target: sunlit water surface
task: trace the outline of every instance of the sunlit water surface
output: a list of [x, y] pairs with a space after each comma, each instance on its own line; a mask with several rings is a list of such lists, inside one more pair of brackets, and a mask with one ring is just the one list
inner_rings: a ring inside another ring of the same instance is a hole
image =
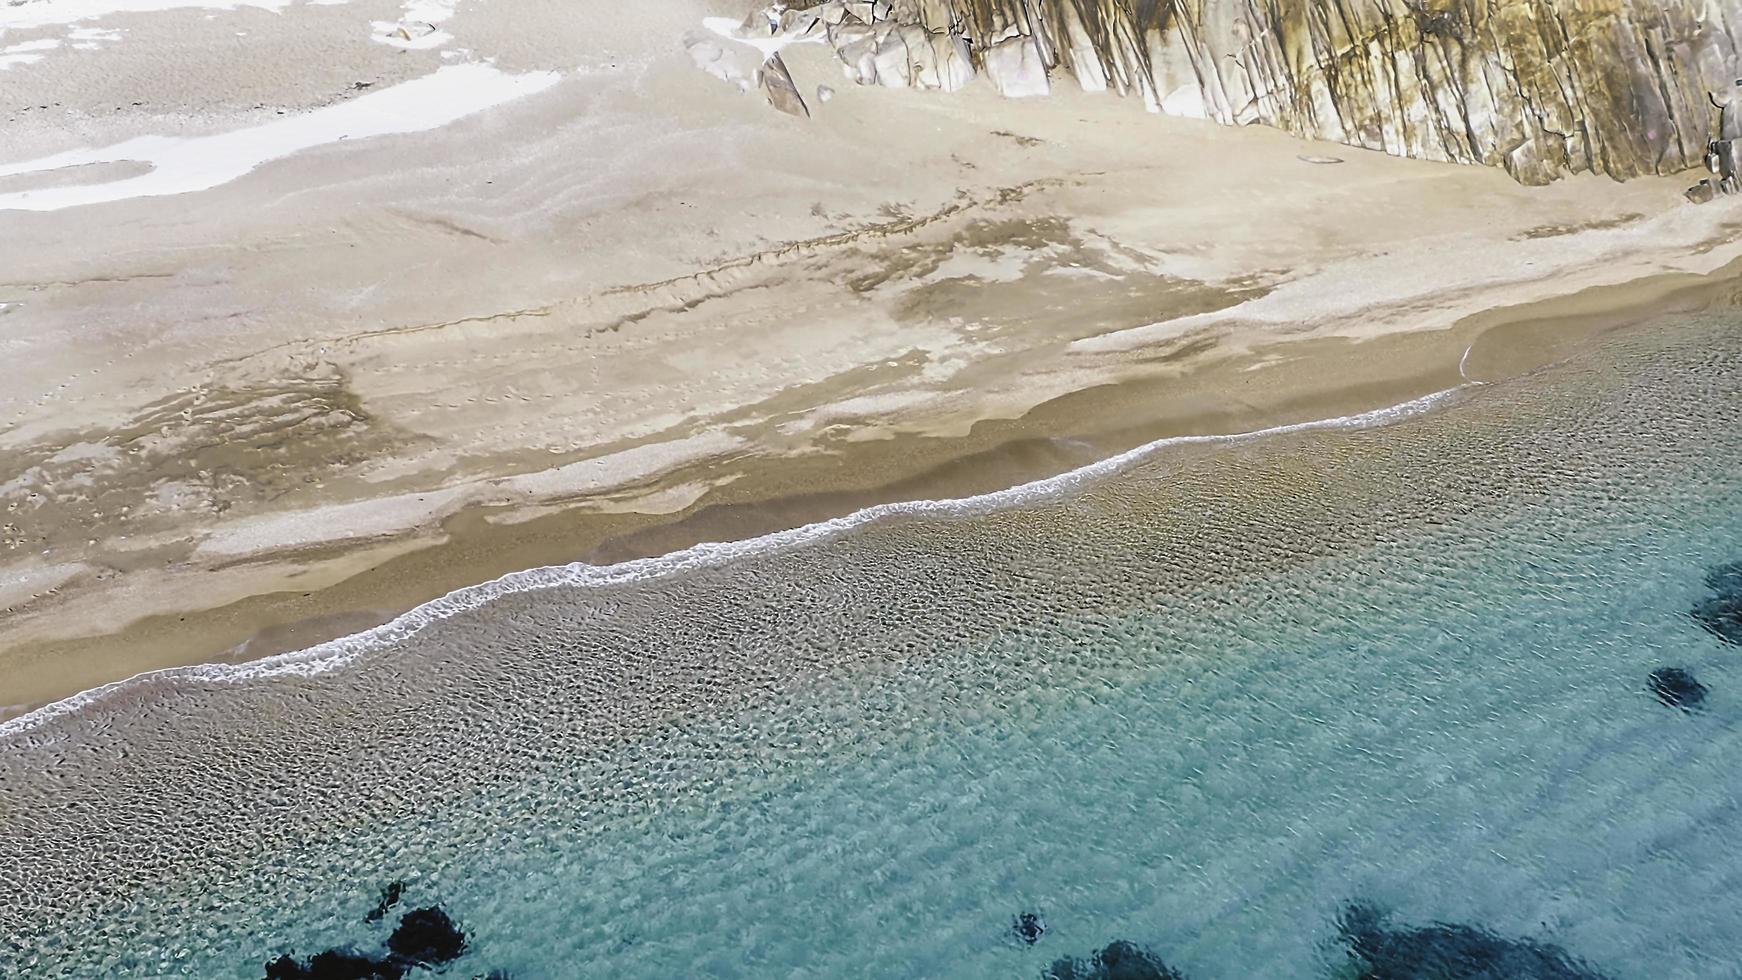
[[[1579, 977], [1742, 977], [1742, 670], [1734, 647], [1691, 617], [1716, 567], [1742, 560], [1742, 328], [1730, 314], [1638, 329], [1533, 377], [1463, 391], [1432, 411], [1388, 425], [1166, 448], [1127, 472], [993, 513], [897, 517], [827, 540], [646, 582], [511, 594], [318, 677], [172, 679], [133, 688], [14, 738], [0, 766], [0, 976], [260, 978], [269, 958], [339, 947], [379, 952], [400, 911], [438, 903], [468, 931], [468, 952], [439, 975], [533, 978], [1027, 978], [1121, 938], [1143, 944], [1189, 979], [1354, 977], [1359, 971], [1337, 924], [1352, 902], [1386, 913], [1399, 929], [1455, 922], [1531, 950], [1558, 946]], [[1708, 690], [1689, 711], [1653, 696], [1649, 674], [1683, 667]], [[386, 883], [401, 880], [405, 899], [377, 924], [363, 921]], [[1029, 911], [1049, 927], [1032, 947], [1012, 936], [1011, 918]]]

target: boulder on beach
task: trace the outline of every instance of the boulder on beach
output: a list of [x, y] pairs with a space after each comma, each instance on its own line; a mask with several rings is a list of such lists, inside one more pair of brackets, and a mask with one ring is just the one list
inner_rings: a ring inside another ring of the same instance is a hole
[[771, 105], [785, 113], [807, 119], [810, 114], [782, 58], [777, 53], [770, 56], [763, 64], [758, 74], [758, 81]]
[[1046, 65], [1033, 38], [1018, 34], [986, 49], [983, 60], [984, 70], [999, 93], [1009, 98], [1019, 98], [1045, 96], [1051, 92]]

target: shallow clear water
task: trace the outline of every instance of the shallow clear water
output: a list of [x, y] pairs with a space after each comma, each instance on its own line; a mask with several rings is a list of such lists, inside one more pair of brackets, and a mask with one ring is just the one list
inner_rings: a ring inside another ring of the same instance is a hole
[[[1385, 427], [1166, 449], [1121, 475], [991, 514], [897, 517], [837, 538], [655, 580], [508, 595], [326, 674], [251, 682], [183, 678], [132, 688], [14, 739], [0, 765], [0, 976], [260, 976], [269, 957], [344, 946], [378, 950], [393, 922], [363, 922], [385, 882], [406, 881], [404, 908], [439, 903], [470, 931], [470, 950], [445, 975], [536, 977], [1037, 977], [1048, 963], [1126, 939], [1147, 945], [1188, 978], [1353, 976], [1336, 921], [1351, 901], [1386, 910], [1401, 928], [1449, 921], [1564, 949], [1597, 977], [1740, 977], [1742, 834], [1742, 655], [1690, 617], [1711, 568], [1742, 559], [1742, 326], [1714, 315], [1636, 330], [1531, 378], [1467, 391], [1436, 411]], [[1695, 711], [1660, 704], [1646, 678], [1665, 665], [1689, 669], [1710, 691]], [[1050, 928], [1033, 948], [1010, 937], [1013, 915], [1038, 911]]]

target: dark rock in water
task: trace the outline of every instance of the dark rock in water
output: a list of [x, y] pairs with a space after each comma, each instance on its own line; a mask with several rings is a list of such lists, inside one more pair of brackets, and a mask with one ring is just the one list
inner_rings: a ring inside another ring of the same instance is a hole
[[1708, 690], [1685, 669], [1674, 667], [1665, 667], [1652, 672], [1649, 678], [1650, 689], [1657, 699], [1665, 705], [1689, 710], [1697, 707], [1703, 702]]
[[466, 935], [438, 905], [414, 910], [406, 914], [388, 939], [388, 947], [397, 957], [420, 964], [441, 964], [457, 958], [465, 951]]
[[290, 956], [282, 956], [266, 965], [265, 980], [402, 980], [406, 968], [391, 959], [382, 959], [344, 950], [329, 950], [318, 954], [305, 963], [296, 960]]
[[1742, 561], [1717, 567], [1706, 576], [1706, 583], [1713, 595], [1697, 603], [1690, 614], [1705, 629], [1721, 640], [1734, 645], [1742, 646]]
[[1509, 939], [1466, 925], [1437, 923], [1419, 928], [1390, 926], [1384, 913], [1358, 903], [1347, 908], [1337, 924], [1359, 980], [1605, 980], [1604, 976], [1568, 955], [1562, 948], [1525, 939]]
[[[305, 962], [287, 954], [266, 964], [265, 980], [401, 980], [415, 968], [437, 966], [458, 958], [465, 951], [467, 938], [463, 930], [437, 905], [408, 912], [389, 936], [387, 954], [372, 956], [349, 950], [333, 949], [317, 954]], [[369, 921], [377, 921], [403, 896], [404, 884], [395, 881], [383, 890], [380, 905], [366, 917]], [[485, 980], [507, 980], [506, 974], [493, 973]]]
[[1028, 945], [1033, 945], [1044, 935], [1046, 928], [1044, 921], [1038, 914], [1030, 912], [1024, 912], [1013, 919], [1012, 928], [1013, 934], [1022, 942]]
[[365, 921], [370, 922], [380, 921], [390, 909], [397, 905], [403, 895], [404, 885], [402, 881], [393, 881], [383, 889], [378, 903], [373, 910], [366, 915]]
[[1733, 597], [1742, 596], [1742, 560], [1730, 564], [1719, 566], [1710, 571], [1706, 577], [1706, 585], [1716, 593]]
[[405, 975], [405, 968], [389, 958], [377, 958], [345, 951], [331, 950], [316, 955], [310, 960], [308, 976], [311, 980], [398, 980]]
[[1184, 980], [1183, 976], [1168, 966], [1150, 951], [1131, 942], [1120, 940], [1112, 943], [1094, 955], [1090, 961], [1064, 957], [1056, 961], [1042, 973], [1042, 980]]
[[1183, 980], [1180, 974], [1170, 968], [1151, 952], [1128, 941], [1116, 941], [1098, 953], [1094, 959], [1094, 964], [1108, 980]]

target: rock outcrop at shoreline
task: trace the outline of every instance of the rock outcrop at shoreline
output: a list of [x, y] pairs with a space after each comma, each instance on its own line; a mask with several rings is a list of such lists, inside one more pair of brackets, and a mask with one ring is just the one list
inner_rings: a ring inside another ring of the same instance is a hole
[[1742, 74], [1742, 0], [821, 0], [794, 0], [779, 15], [782, 30], [828, 40], [853, 80], [863, 84], [954, 90], [980, 71], [1006, 96], [1044, 95], [1052, 70], [1068, 71], [1084, 88], [1136, 95], [1157, 111], [1233, 124], [1264, 123], [1298, 135], [1429, 160], [1500, 166], [1525, 183], [1544, 183], [1564, 174], [1590, 171], [1620, 178], [1678, 172], [1700, 165], [1715, 119], [1708, 93], [1729, 89]]

